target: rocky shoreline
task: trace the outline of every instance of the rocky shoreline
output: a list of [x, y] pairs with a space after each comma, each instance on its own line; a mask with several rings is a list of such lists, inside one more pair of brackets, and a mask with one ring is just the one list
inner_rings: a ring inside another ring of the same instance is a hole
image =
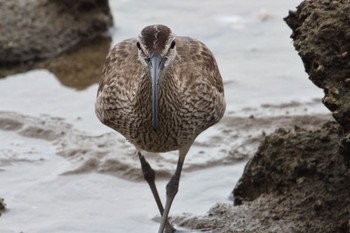
[[[263, 117], [237, 117], [228, 114], [217, 128], [218, 136], [195, 144], [198, 149], [197, 153], [204, 157], [207, 155], [205, 150], [220, 143], [227, 147], [220, 149], [220, 156], [199, 164], [189, 159], [184, 170], [190, 171], [203, 167], [231, 164], [239, 160], [250, 159], [240, 180], [234, 190], [232, 203], [218, 203], [204, 216], [193, 216], [185, 215], [173, 217], [172, 221], [178, 225], [183, 227], [216, 233], [291, 232], [338, 232], [343, 233], [350, 232], [349, 170], [350, 158], [350, 97], [349, 93], [350, 61], [350, 25], [350, 0], [305, 0], [298, 6], [296, 11], [290, 11], [285, 20], [293, 31], [291, 36], [312, 82], [324, 90], [325, 96], [322, 101], [333, 115], [335, 122], [327, 115], [311, 115]], [[100, 70], [110, 46], [111, 39], [103, 36], [112, 24], [113, 20], [107, 0], [82, 0], [76, 1], [42, 0], [20, 1], [0, 1], [0, 13], [6, 20], [0, 22], [0, 27], [8, 33], [0, 34], [0, 77], [37, 68], [47, 69], [56, 74], [61, 83], [79, 90], [86, 88], [98, 80]], [[0, 112], [0, 131], [17, 133], [22, 136], [48, 141], [55, 147], [57, 154], [70, 161], [72, 169], [61, 175], [70, 175], [94, 172], [113, 175], [130, 180], [142, 180], [139, 165], [133, 158], [134, 149], [124, 140], [116, 140], [116, 135], [112, 133], [95, 136], [88, 135], [75, 129], [63, 120], [48, 116], [32, 117], [10, 112]], [[159, 178], [168, 178], [172, 172], [176, 162], [167, 158], [149, 155], [149, 159], [158, 173]], [[119, 148], [123, 151], [117, 159], [113, 156], [119, 152], [114, 149]], [[0, 210], [5, 208], [5, 202], [0, 198]], [[232, 147], [234, 140], [241, 140]], [[78, 67], [90, 67], [82, 70]]]
[[328, 233], [341, 232], [349, 232], [349, 210], [350, 202], [348, 196], [350, 189], [349, 180], [350, 172], [346, 167], [342, 156], [338, 153], [339, 127], [336, 122], [329, 121], [319, 125], [314, 125], [314, 130], [309, 130], [299, 127], [288, 129], [279, 129], [264, 139], [254, 157], [248, 162], [243, 175], [234, 190], [234, 204], [218, 204], [211, 209], [207, 216], [184, 216], [178, 217], [174, 221], [181, 226], [203, 230], [210, 230], [214, 233], [241, 232], [247, 233], [260, 232], [324, 232]]
[[345, 233], [350, 232], [350, 202], [348, 196], [350, 189], [349, 180], [350, 176], [349, 165], [350, 152], [349, 147], [349, 120], [350, 106], [348, 85], [350, 74], [349, 44], [350, 34], [349, 18], [350, 12], [350, 0], [316, 0], [314, 1], [304, 1], [298, 6], [296, 11], [290, 11], [285, 20], [293, 31], [292, 36], [294, 45], [300, 56], [311, 81], [324, 90], [325, 95], [322, 101], [333, 114], [335, 120], [316, 125], [311, 130], [300, 127], [288, 128], [280, 128], [270, 135], [266, 136], [254, 156], [248, 163], [240, 180], [233, 191], [234, 200], [232, 204], [218, 204], [211, 209], [208, 215], [199, 217], [184, 216], [174, 219], [179, 225], [200, 230], [209, 230], [214, 233], [242, 232], [246, 233], [261, 232], [302, 232]]

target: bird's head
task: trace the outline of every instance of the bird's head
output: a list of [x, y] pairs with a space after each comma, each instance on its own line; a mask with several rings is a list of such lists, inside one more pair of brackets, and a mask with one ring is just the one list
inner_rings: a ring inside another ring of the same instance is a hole
[[155, 61], [161, 62], [159, 68], [162, 69], [170, 64], [174, 59], [176, 55], [176, 48], [175, 50], [176, 45], [175, 36], [172, 32], [167, 26], [161, 25], [151, 25], [144, 28], [141, 33], [137, 39], [137, 43], [138, 53], [139, 58], [142, 63], [149, 68], [153, 67]]
[[152, 82], [152, 128], [155, 129], [157, 128], [158, 115], [158, 84], [160, 75], [162, 70], [168, 66], [175, 59], [176, 53], [176, 40], [174, 35], [168, 27], [163, 25], [152, 25], [144, 28], [139, 36], [137, 40], [138, 56], [142, 64], [146, 66], [150, 71]]

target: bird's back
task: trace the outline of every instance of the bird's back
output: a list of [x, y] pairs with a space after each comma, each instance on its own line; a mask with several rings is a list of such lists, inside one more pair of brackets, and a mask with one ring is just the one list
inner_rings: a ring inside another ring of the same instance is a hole
[[110, 52], [106, 60], [101, 81], [99, 86], [96, 104], [96, 113], [101, 122], [114, 129], [123, 135], [138, 148], [149, 151], [162, 152], [179, 149], [183, 145], [190, 143], [202, 132], [219, 121], [225, 112], [225, 103], [222, 79], [214, 57], [207, 47], [199, 41], [188, 37], [176, 37], [176, 58], [169, 66], [164, 68], [159, 81], [159, 99], [158, 128], [153, 130], [151, 120], [151, 80], [150, 71], [141, 62], [138, 57], [138, 53], [135, 39], [126, 40], [116, 45]]

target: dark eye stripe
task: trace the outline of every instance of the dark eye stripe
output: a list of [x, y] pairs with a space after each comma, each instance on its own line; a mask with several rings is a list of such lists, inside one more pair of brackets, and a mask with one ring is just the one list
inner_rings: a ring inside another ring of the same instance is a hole
[[173, 49], [175, 46], [176, 44], [174, 39], [171, 44], [170, 49]]
[[142, 48], [139, 42], [136, 43], [138, 44], [136, 44], [138, 49], [146, 56], [146, 54]]

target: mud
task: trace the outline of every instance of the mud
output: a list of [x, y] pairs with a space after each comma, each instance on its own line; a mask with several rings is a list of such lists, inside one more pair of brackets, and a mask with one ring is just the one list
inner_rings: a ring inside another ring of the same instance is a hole
[[[64, 175], [75, 174], [79, 174], [91, 172], [96, 172], [113, 175], [131, 180], [144, 180], [140, 171], [140, 165], [134, 147], [118, 134], [113, 132], [99, 135], [92, 135], [78, 130], [60, 118], [55, 118], [45, 115], [38, 117], [32, 117], [10, 112], [0, 112], [0, 133], [12, 132], [30, 138], [34, 138], [50, 142], [56, 149], [55, 153], [67, 159], [71, 164], [71, 169], [65, 172]], [[207, 136], [199, 137], [192, 148], [184, 166], [184, 171], [191, 171], [216, 166], [232, 164], [252, 157], [262, 139], [278, 127], [299, 125], [305, 127], [323, 122], [331, 118], [329, 115], [313, 115], [307, 116], [237, 117], [230, 116], [226, 116], [217, 127], [215, 136]], [[171, 153], [159, 154], [146, 153], [145, 155], [152, 166], [157, 172], [157, 179], [169, 178], [173, 172], [177, 161], [177, 151]]]
[[0, 27], [3, 33], [0, 34], [0, 66], [16, 64], [55, 56], [65, 51], [82, 40], [95, 37], [106, 32], [113, 23], [113, 19], [109, 7], [107, 0], [80, 0], [76, 1], [42, 0], [21, 1], [23, 0], [6, 1], [2, 0], [0, 3], [0, 14], [3, 20], [0, 21]]
[[[173, 222], [182, 227], [217, 232], [317, 232], [321, 229], [327, 229], [322, 232], [340, 232], [335, 230], [347, 229], [347, 220], [349, 213], [347, 195], [350, 188], [346, 181], [350, 177], [342, 162], [342, 157], [337, 154], [338, 130], [335, 122], [324, 123], [331, 119], [331, 115], [278, 116], [260, 117], [251, 115], [247, 117], [226, 116], [218, 126], [218, 136], [200, 138], [191, 151], [185, 165], [186, 173], [199, 169], [236, 163], [249, 158], [258, 150], [247, 166], [243, 175], [235, 190], [235, 199], [236, 205], [225, 203], [218, 204], [212, 208], [207, 216], [195, 216], [183, 215], [171, 218]], [[66, 159], [70, 165], [61, 175], [66, 176], [96, 172], [120, 177], [130, 180], [143, 180], [135, 150], [131, 145], [115, 133], [106, 133], [99, 135], [92, 135], [75, 129], [73, 125], [66, 123], [64, 119], [47, 116], [34, 117], [8, 112], [0, 112], [0, 131], [3, 135], [16, 133], [24, 137], [47, 141], [55, 148], [53, 155], [59, 155]], [[157, 172], [157, 178], [168, 178], [173, 173], [177, 156], [158, 154], [146, 154], [147, 158]], [[1, 167], [5, 170], [14, 164], [33, 162], [37, 159], [23, 161], [19, 155], [14, 154], [2, 159]], [[283, 104], [283, 110], [290, 111], [296, 104]], [[218, 143], [225, 145], [218, 151], [212, 150]], [[263, 107], [267, 109], [280, 107], [276, 105]], [[40, 156], [39, 160], [44, 161], [46, 157]], [[290, 129], [276, 129], [283, 126]], [[201, 160], [195, 159], [201, 155]], [[266, 136], [275, 130], [272, 135]], [[24, 153], [13, 151], [11, 153]]]
[[235, 204], [218, 204], [212, 208], [207, 216], [196, 217], [184, 216], [176, 218], [175, 222], [182, 226], [203, 230], [209, 230], [215, 233], [242, 232], [248, 233], [261, 232], [349, 232], [350, 202], [348, 195], [350, 191], [350, 185], [348, 181], [350, 177], [350, 171], [345, 167], [343, 158], [338, 152], [339, 128], [338, 124], [334, 122], [328, 122], [311, 129], [296, 127], [292, 129], [280, 129], [265, 138], [252, 160], [248, 163], [242, 177], [233, 191]]
[[331, 111], [335, 120], [342, 126], [344, 131], [341, 140], [340, 150], [342, 154], [347, 160], [348, 165], [350, 165], [350, 94], [349, 90], [350, 84], [350, 46], [349, 42], [350, 38], [350, 27], [349, 23], [350, 17], [350, 0], [317, 0], [315, 1], [304, 1], [298, 6], [296, 11], [290, 11], [289, 16], [284, 19], [293, 31], [291, 36], [294, 41], [294, 45], [304, 64], [305, 70], [308, 74], [311, 81], [316, 85], [324, 90], [324, 97], [322, 101], [327, 108]]

